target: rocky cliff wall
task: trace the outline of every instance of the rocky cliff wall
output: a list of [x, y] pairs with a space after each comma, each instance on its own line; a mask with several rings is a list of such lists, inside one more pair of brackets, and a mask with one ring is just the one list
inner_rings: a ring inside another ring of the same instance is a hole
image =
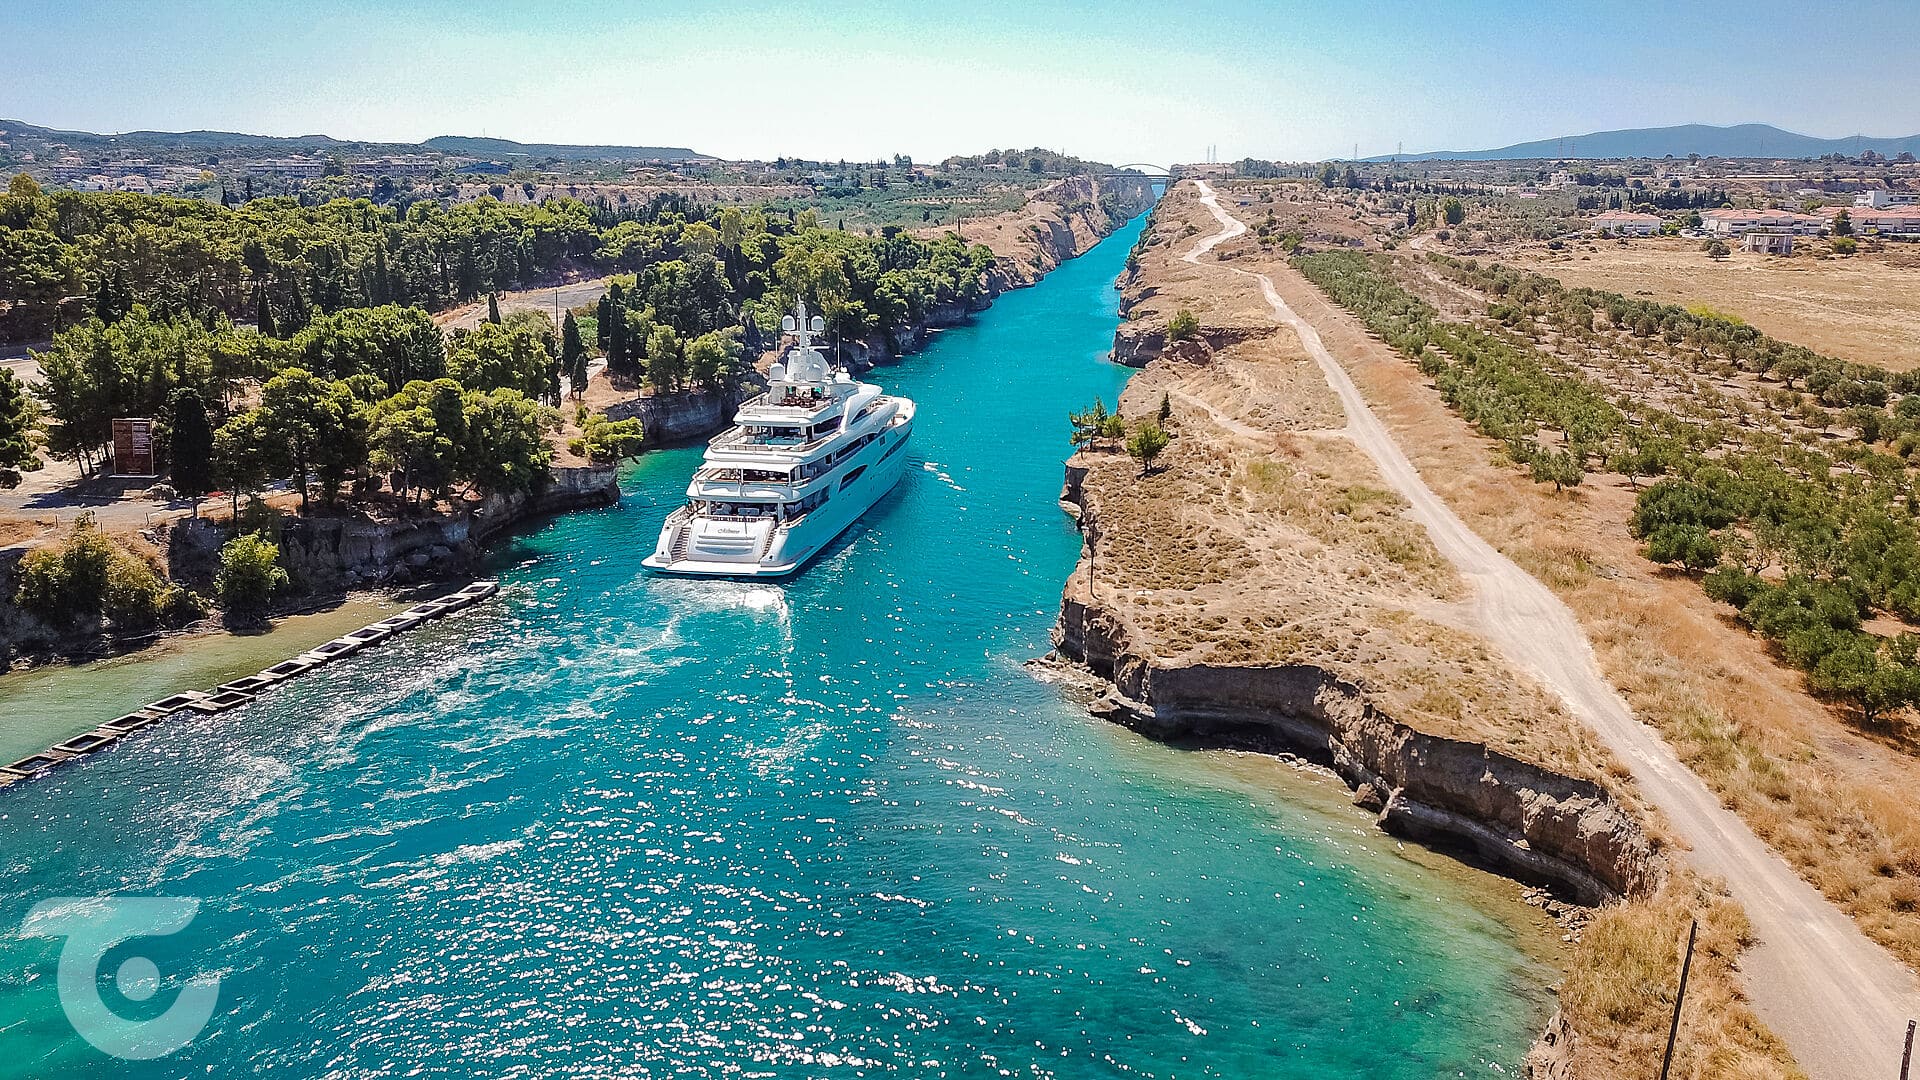
[[604, 411], [613, 421], [637, 417], [641, 422], [646, 448], [682, 443], [710, 435], [728, 426], [744, 395], [687, 391], [679, 393], [638, 396], [611, 405]]
[[[285, 519], [278, 538], [283, 560], [297, 589], [305, 593], [328, 594], [368, 585], [394, 585], [467, 572], [477, 566], [488, 540], [515, 525], [544, 515], [616, 502], [619, 495], [616, 468], [607, 466], [553, 469], [551, 481], [538, 492], [493, 496], [458, 512], [397, 519], [378, 519], [362, 516]], [[231, 535], [226, 527], [209, 521], [191, 519], [175, 523], [163, 538], [173, 576], [203, 589], [210, 588], [221, 547]]]
[[[1094, 711], [1158, 739], [1289, 752], [1328, 766], [1355, 788], [1355, 802], [1377, 813], [1380, 826], [1391, 833], [1468, 852], [1477, 860], [1520, 879], [1553, 884], [1586, 905], [1645, 891], [1656, 885], [1664, 869], [1653, 845], [1633, 815], [1592, 782], [1566, 777], [1472, 742], [1415, 731], [1375, 708], [1364, 688], [1311, 665], [1252, 667], [1163, 663], [1100, 603], [1089, 563], [1084, 557], [1067, 584], [1054, 639], [1058, 656], [1084, 666], [1110, 683], [1113, 690]], [[1071, 468], [1064, 500], [1079, 509], [1081, 525], [1097, 539], [1098, 509], [1089, 505]]]

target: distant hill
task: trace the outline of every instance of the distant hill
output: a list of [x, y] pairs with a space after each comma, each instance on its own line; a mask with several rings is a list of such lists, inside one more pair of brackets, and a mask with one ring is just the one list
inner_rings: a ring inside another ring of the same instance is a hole
[[[1400, 156], [1400, 160], [1479, 160], [1637, 158], [1685, 157], [1695, 153], [1705, 156], [1749, 158], [1811, 158], [1833, 153], [1856, 155], [1868, 149], [1890, 157], [1906, 152], [1920, 154], [1920, 135], [1897, 138], [1848, 137], [1828, 139], [1798, 134], [1765, 124], [1748, 124], [1726, 127], [1695, 125], [1619, 130], [1519, 143], [1491, 150], [1439, 151]], [[1387, 155], [1368, 160], [1390, 160]]]
[[575, 145], [569, 144], [525, 144], [510, 140], [495, 138], [456, 136], [438, 136], [424, 141], [424, 147], [448, 154], [479, 157], [508, 157], [557, 158], [565, 160], [637, 160], [654, 159], [680, 161], [693, 160], [713, 160], [710, 156], [682, 147]]
[[559, 158], [566, 160], [712, 160], [690, 149], [665, 147], [523, 144], [509, 140], [442, 135], [422, 143], [386, 143], [343, 140], [324, 135], [282, 137], [202, 130], [183, 132], [134, 131], [117, 135], [52, 129], [16, 120], [0, 120], [0, 138], [17, 150], [36, 149], [60, 143], [78, 152], [118, 150], [145, 153], [197, 153], [243, 152], [263, 154], [330, 152], [401, 154], [428, 151], [460, 156], [493, 157]]

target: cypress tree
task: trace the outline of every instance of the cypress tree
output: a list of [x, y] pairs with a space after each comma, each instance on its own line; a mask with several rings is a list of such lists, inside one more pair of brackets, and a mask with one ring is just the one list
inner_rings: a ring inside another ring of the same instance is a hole
[[214, 488], [213, 461], [214, 433], [203, 402], [197, 390], [187, 387], [174, 391], [171, 403], [172, 418], [170, 448], [172, 485], [177, 493], [193, 500], [194, 514], [197, 518], [199, 499]]
[[371, 301], [374, 306], [380, 306], [391, 302], [391, 290], [386, 253], [384, 245], [376, 246], [374, 264]]
[[288, 336], [306, 328], [311, 320], [311, 311], [300, 284], [296, 281], [292, 286], [290, 307], [286, 324], [282, 329]]
[[612, 321], [613, 304], [610, 296], [604, 295], [598, 301], [596, 312], [597, 322], [596, 345], [604, 352], [608, 344], [609, 328]]
[[488, 310], [487, 321], [497, 325], [501, 323], [501, 315], [498, 304], [497, 293], [490, 292], [488, 298]]
[[262, 286], [256, 285], [254, 292], [255, 320], [258, 331], [263, 335], [270, 338], [279, 337], [266, 289]]
[[569, 377], [573, 390], [573, 394], [576, 398], [583, 397], [590, 379], [587, 356], [583, 350], [575, 358], [569, 372]]
[[625, 377], [629, 372], [628, 356], [629, 352], [628, 331], [625, 309], [617, 304], [613, 306], [608, 328], [606, 352], [609, 373]]
[[573, 313], [569, 311], [565, 315], [562, 325], [561, 366], [570, 381], [573, 395], [577, 397], [584, 393], [586, 378], [585, 348]]

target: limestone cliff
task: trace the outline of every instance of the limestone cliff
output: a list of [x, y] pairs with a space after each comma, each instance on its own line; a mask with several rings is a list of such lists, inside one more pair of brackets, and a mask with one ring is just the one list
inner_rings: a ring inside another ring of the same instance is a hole
[[[1058, 656], [1082, 665], [1111, 683], [1113, 690], [1095, 711], [1158, 739], [1289, 752], [1330, 767], [1356, 789], [1356, 803], [1377, 813], [1380, 826], [1391, 833], [1467, 852], [1475, 859], [1518, 878], [1555, 885], [1585, 905], [1644, 891], [1659, 882], [1663, 863], [1637, 819], [1597, 783], [1553, 772], [1478, 742], [1421, 732], [1387, 714], [1363, 685], [1314, 664], [1230, 665], [1164, 659], [1105, 603], [1091, 561], [1084, 556], [1067, 584], [1054, 639]], [[1099, 545], [1099, 505], [1082, 486], [1086, 467], [1072, 463], [1062, 501], [1076, 508], [1091, 549]]]
[[[490, 496], [476, 504], [451, 512], [392, 518], [374, 518], [363, 515], [283, 519], [278, 536], [283, 561], [299, 592], [314, 594], [335, 593], [366, 585], [393, 585], [469, 571], [481, 560], [487, 540], [518, 524], [544, 515], [587, 507], [609, 505], [618, 500], [617, 470], [612, 465], [553, 469], [550, 481], [535, 492]], [[164, 537], [173, 578], [210, 587], [220, 547], [230, 535], [228, 528], [204, 519], [175, 522]]]

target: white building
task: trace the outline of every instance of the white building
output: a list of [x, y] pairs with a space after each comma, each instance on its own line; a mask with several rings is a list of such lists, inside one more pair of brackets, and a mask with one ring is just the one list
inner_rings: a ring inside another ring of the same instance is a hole
[[1854, 206], [1864, 208], [1879, 209], [1894, 206], [1907, 206], [1920, 204], [1920, 193], [1897, 191], [1880, 188], [1873, 188], [1858, 193], [1854, 199]]
[[1593, 227], [1598, 231], [1607, 232], [1617, 236], [1654, 236], [1660, 233], [1664, 219], [1658, 215], [1622, 210], [1610, 210], [1598, 214], [1593, 221]]
[[1870, 233], [1889, 237], [1920, 238], [1920, 206], [1899, 205], [1880, 209], [1857, 207], [1847, 209], [1853, 233], [1857, 236]]
[[1827, 228], [1828, 218], [1817, 215], [1799, 214], [1784, 210], [1770, 209], [1715, 209], [1701, 213], [1702, 227], [1708, 234], [1724, 238], [1738, 236], [1754, 231], [1795, 235], [1819, 235]]

